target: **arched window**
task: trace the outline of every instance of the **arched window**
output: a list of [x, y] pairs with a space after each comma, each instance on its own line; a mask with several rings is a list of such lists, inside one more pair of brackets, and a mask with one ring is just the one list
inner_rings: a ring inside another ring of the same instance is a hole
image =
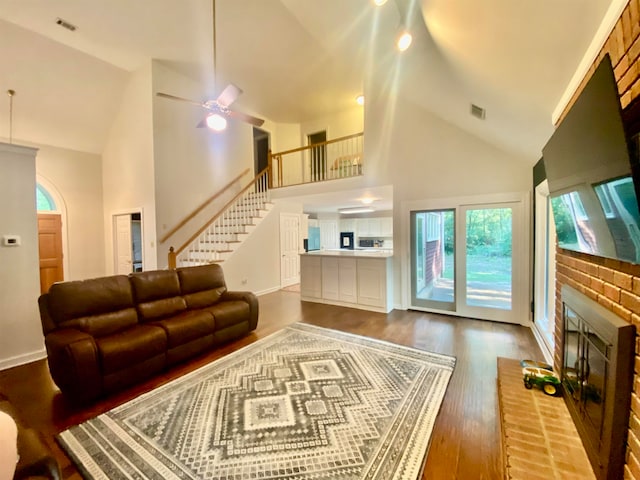
[[55, 202], [49, 192], [38, 183], [37, 182], [36, 189], [37, 211], [57, 211], [57, 208]]

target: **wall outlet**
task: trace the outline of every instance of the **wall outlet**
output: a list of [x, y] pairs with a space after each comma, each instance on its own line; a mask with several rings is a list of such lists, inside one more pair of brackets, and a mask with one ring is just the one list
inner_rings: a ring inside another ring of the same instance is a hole
[[21, 237], [18, 235], [3, 235], [3, 245], [6, 246], [20, 246], [21, 244]]

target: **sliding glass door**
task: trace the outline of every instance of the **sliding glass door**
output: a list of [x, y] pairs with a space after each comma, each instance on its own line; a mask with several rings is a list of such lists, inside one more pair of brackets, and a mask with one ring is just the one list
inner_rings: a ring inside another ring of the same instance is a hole
[[522, 308], [522, 298], [527, 289], [526, 285], [518, 284], [517, 293], [514, 288], [516, 279], [522, 277], [522, 264], [525, 253], [517, 242], [522, 243], [522, 210], [520, 204], [507, 202], [495, 204], [462, 205], [450, 209], [410, 211], [411, 259], [411, 306], [436, 311], [451, 312], [468, 317], [517, 323], [526, 323], [526, 314]]

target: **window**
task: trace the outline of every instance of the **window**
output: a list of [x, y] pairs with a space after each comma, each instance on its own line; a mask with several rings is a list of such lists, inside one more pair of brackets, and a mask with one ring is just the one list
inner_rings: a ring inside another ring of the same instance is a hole
[[57, 211], [57, 208], [55, 202], [52, 197], [47, 190], [38, 183], [36, 185], [36, 199], [37, 211]]

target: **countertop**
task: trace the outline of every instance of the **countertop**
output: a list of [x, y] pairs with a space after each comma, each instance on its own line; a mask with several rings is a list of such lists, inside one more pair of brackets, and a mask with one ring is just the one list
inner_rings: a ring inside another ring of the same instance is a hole
[[341, 249], [319, 250], [299, 253], [300, 255], [313, 256], [334, 256], [357, 257], [363, 257], [386, 258], [393, 256], [393, 250], [385, 249], [375, 249], [361, 249], [357, 250]]

